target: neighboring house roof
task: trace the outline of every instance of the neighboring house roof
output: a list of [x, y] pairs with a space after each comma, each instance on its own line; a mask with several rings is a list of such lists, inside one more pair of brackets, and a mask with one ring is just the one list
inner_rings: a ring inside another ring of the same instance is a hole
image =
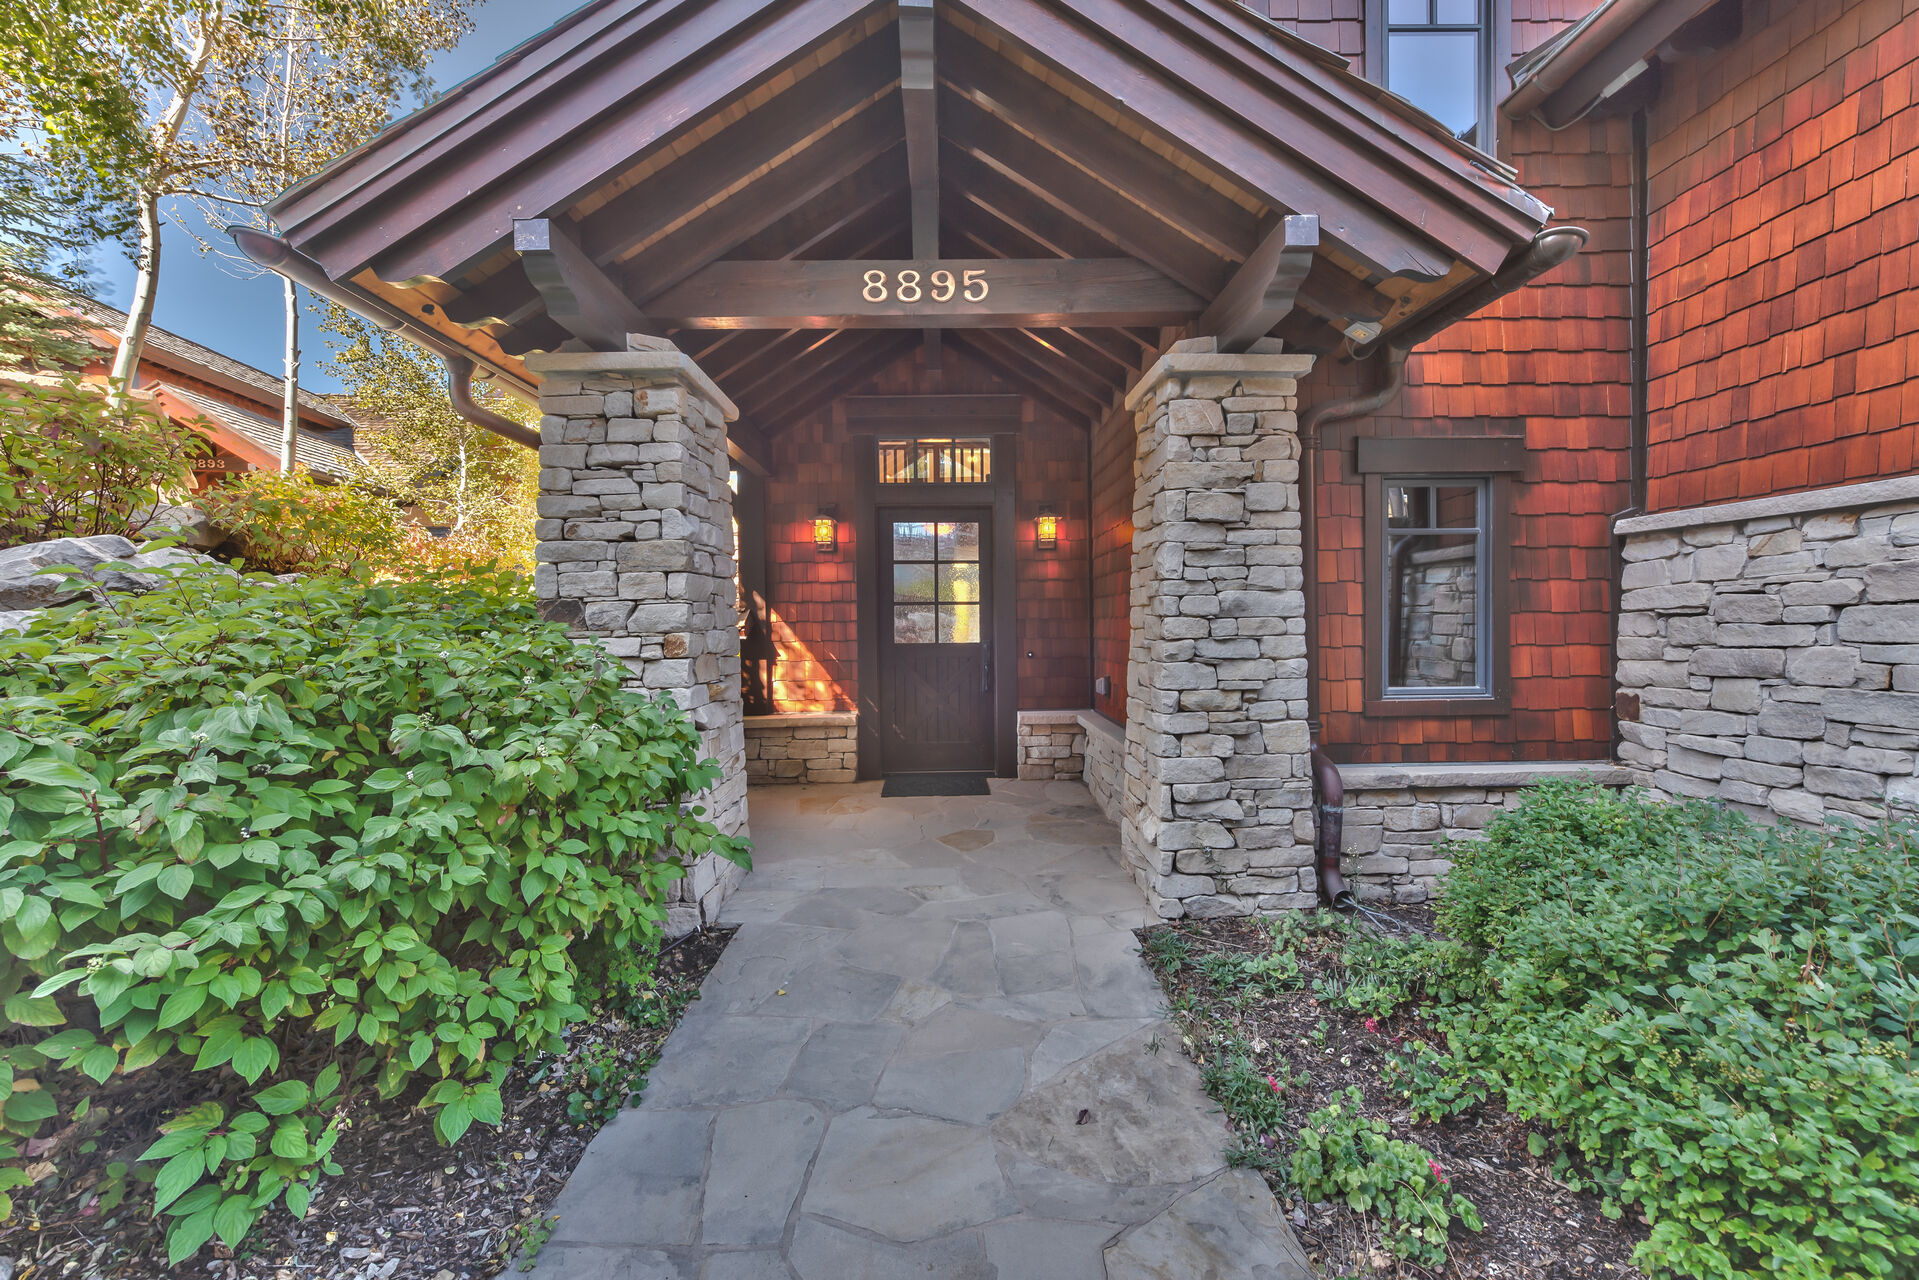
[[[174, 369], [269, 405], [283, 400], [282, 379], [158, 326], [149, 327], [142, 363]], [[67, 307], [96, 331], [96, 339], [108, 351], [115, 350], [127, 313], [87, 296], [62, 290], [48, 290], [55, 301]], [[303, 389], [298, 396], [303, 418], [310, 418], [324, 428], [348, 428], [354, 423], [331, 398]], [[158, 370], [143, 367], [145, 378], [158, 379]]]
[[[163, 380], [149, 386], [162, 400], [176, 417], [202, 416], [259, 451], [260, 456], [247, 456], [250, 462], [267, 469], [277, 469], [281, 436], [281, 421]], [[297, 446], [298, 460], [311, 471], [334, 478], [350, 476], [357, 458], [352, 450], [303, 428], [298, 434]], [[234, 451], [246, 456], [249, 452], [243, 445]]]

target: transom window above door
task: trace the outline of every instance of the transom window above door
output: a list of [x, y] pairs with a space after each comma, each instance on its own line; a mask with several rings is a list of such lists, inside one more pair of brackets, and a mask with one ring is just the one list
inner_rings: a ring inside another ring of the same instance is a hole
[[882, 439], [878, 441], [878, 483], [883, 484], [986, 484], [992, 481], [992, 446], [989, 438], [920, 438], [916, 439]]
[[897, 644], [976, 644], [982, 642], [981, 603], [980, 523], [970, 521], [896, 521], [892, 523], [893, 641]]

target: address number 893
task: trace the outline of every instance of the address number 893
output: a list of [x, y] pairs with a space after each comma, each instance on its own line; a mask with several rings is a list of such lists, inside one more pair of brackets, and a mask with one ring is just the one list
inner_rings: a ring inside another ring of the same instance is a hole
[[989, 284], [983, 269], [965, 269], [956, 277], [952, 270], [940, 269], [925, 274], [913, 269], [902, 269], [891, 276], [881, 268], [865, 271], [862, 296], [868, 303], [884, 303], [892, 300], [912, 304], [927, 300], [937, 303], [949, 303], [958, 298], [970, 303], [983, 302], [989, 294]]

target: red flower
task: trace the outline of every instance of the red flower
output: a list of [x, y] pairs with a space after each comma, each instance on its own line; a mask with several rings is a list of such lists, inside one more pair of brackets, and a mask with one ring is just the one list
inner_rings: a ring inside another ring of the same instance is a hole
[[1268, 1074], [1266, 1078], [1271, 1090], [1276, 1094], [1282, 1092], [1282, 1087], [1272, 1074]]
[[1369, 1017], [1364, 1020], [1364, 1028], [1370, 1033], [1377, 1033], [1379, 1029], [1377, 1019], [1373, 1017]]
[[1429, 1165], [1433, 1175], [1442, 1185], [1446, 1185], [1449, 1181], [1438, 1162], [1434, 1160], [1429, 1159]]

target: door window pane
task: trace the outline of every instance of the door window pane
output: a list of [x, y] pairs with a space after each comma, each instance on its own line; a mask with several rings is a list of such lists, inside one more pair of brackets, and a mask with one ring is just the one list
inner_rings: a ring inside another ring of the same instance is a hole
[[892, 527], [893, 566], [892, 570], [893, 642], [907, 644], [942, 643], [983, 643], [981, 525], [979, 521], [896, 521]]
[[1390, 481], [1384, 486], [1386, 525], [1379, 543], [1383, 553], [1384, 675], [1387, 695], [1491, 692], [1482, 634], [1488, 614], [1485, 605], [1486, 524], [1485, 513], [1486, 481], [1423, 484], [1416, 481]]
[[894, 599], [899, 602], [934, 601], [937, 597], [936, 566], [928, 564], [896, 564], [894, 568]]
[[976, 604], [941, 604], [939, 611], [939, 640], [943, 643], [980, 643], [980, 607]]
[[894, 642], [905, 644], [933, 643], [936, 637], [937, 617], [935, 606], [926, 604], [906, 606], [896, 605], [894, 609]]
[[931, 523], [909, 522], [894, 522], [893, 527], [893, 559], [895, 563], [908, 562], [925, 562], [934, 560], [934, 527]]

